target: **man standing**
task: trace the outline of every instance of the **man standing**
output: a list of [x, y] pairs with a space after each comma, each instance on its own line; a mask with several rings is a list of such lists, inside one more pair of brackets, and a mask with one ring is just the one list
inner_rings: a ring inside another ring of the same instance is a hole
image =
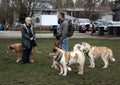
[[64, 51], [68, 51], [68, 46], [69, 38], [67, 37], [68, 29], [68, 22], [69, 21], [65, 20], [65, 14], [63, 12], [59, 12], [58, 16], [60, 27], [58, 33], [59, 35], [60, 33], [59, 39], [59, 43]]
[[21, 27], [22, 39], [23, 52], [22, 55], [22, 62], [23, 64], [30, 63], [30, 58], [29, 60], [30, 54], [31, 52], [33, 47], [36, 46], [35, 37], [35, 35], [31, 20], [30, 16], [29, 18], [28, 16], [25, 20], [25, 25], [24, 23]]

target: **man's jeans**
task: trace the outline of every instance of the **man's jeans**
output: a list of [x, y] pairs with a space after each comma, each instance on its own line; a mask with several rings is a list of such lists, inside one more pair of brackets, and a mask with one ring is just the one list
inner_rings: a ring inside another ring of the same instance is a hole
[[68, 51], [68, 46], [69, 38], [65, 38], [61, 43], [62, 48], [64, 51]]

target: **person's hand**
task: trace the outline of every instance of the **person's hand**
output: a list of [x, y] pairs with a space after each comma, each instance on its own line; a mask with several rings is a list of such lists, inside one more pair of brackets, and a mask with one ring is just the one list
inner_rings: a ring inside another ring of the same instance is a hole
[[31, 42], [33, 39], [34, 38], [30, 38]]

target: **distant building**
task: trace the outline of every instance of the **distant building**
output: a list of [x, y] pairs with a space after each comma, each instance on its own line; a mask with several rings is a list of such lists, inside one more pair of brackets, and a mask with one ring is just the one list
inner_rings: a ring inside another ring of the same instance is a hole
[[105, 9], [101, 10], [100, 15], [101, 15], [100, 19], [97, 20], [104, 21], [113, 21], [113, 16], [115, 13], [108, 7], [109, 8], [106, 7]]
[[[66, 15], [72, 16], [78, 18], [83, 18], [85, 13], [86, 13], [86, 11], [84, 7], [78, 7], [80, 6], [76, 7], [78, 6], [74, 7], [67, 7], [63, 5], [66, 3], [66, 0], [64, 0], [60, 1], [62, 0], [43, 0], [41, 3], [41, 0], [39, 1], [38, 2], [35, 8], [37, 9], [34, 9], [34, 17], [39, 15], [42, 14], [46, 14], [50, 15], [51, 14], [55, 14], [59, 11], [61, 11], [65, 12]], [[113, 19], [114, 11], [113, 13], [110, 9], [106, 11], [105, 9], [105, 11], [101, 10], [98, 9], [97, 11], [97, 9], [90, 12], [97, 12], [95, 13], [100, 12], [101, 14], [101, 19], [99, 20], [108, 21], [112, 21]], [[59, 4], [56, 2], [61, 1], [60, 3], [64, 3], [59, 9], [54, 6], [54, 5], [58, 6]], [[71, 1], [69, 0], [67, 0], [67, 1]]]
[[105, 13], [107, 14], [102, 14], [100, 19], [97, 20], [104, 21], [113, 21], [113, 13]]
[[114, 15], [114, 21], [120, 21], [120, 0], [116, 0], [115, 2], [115, 6], [113, 10], [115, 14]]

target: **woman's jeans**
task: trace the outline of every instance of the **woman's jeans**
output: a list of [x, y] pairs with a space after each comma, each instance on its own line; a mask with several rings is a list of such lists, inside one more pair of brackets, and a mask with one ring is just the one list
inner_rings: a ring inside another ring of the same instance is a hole
[[68, 51], [68, 46], [69, 38], [65, 38], [61, 43], [62, 48], [64, 51]]

